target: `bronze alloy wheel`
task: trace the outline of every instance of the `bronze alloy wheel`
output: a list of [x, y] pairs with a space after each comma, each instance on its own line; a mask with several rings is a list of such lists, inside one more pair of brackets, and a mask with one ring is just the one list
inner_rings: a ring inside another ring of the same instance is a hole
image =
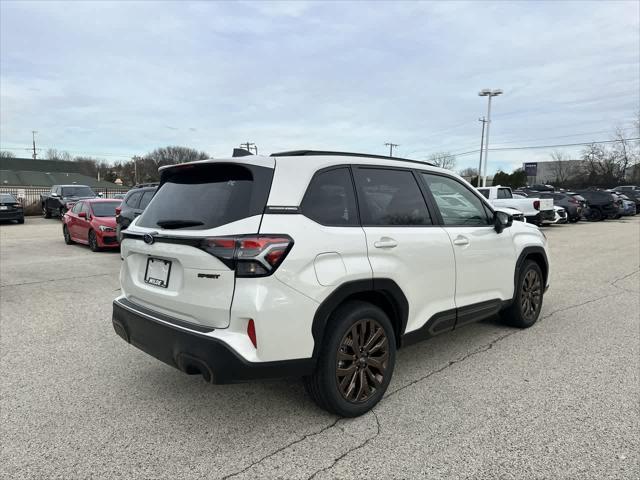
[[520, 299], [521, 312], [524, 318], [530, 321], [535, 319], [541, 306], [542, 296], [542, 283], [539, 273], [533, 269], [529, 269], [525, 275], [522, 285]]
[[345, 334], [340, 343], [337, 356], [336, 371], [336, 378], [339, 390], [344, 399], [353, 403], [359, 403], [367, 401], [383, 384], [389, 360], [389, 341], [384, 329], [375, 319], [362, 319], [355, 323]]

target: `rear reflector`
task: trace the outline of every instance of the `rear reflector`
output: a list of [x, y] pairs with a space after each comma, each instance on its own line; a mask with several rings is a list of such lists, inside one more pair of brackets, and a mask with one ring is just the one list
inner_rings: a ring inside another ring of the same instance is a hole
[[257, 348], [257, 340], [254, 321], [253, 319], [250, 319], [247, 326], [247, 334], [248, 336], [255, 348]]
[[540, 201], [538, 200], [534, 200], [533, 205], [534, 209], [539, 210], [540, 208]]
[[247, 277], [266, 276], [272, 274], [282, 262], [293, 245], [293, 240], [288, 235], [245, 235], [247, 236], [223, 237], [212, 237], [204, 239], [200, 244], [200, 248], [216, 257], [230, 268], [236, 270], [236, 277]]

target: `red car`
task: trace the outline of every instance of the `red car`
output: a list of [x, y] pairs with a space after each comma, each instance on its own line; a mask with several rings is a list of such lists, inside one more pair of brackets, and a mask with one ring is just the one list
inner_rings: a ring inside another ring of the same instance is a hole
[[79, 200], [71, 209], [66, 212], [63, 218], [63, 233], [66, 244], [76, 243], [87, 244], [94, 252], [106, 248], [118, 248], [119, 244], [116, 233], [116, 210], [121, 204], [121, 200], [101, 199], [95, 199]]

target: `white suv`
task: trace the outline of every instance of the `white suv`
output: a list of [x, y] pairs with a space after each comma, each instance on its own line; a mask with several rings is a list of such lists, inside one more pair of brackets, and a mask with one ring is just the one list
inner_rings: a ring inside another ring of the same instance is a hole
[[[121, 296], [113, 302], [113, 324], [117, 333], [129, 343], [188, 374], [200, 374], [211, 383], [228, 383], [256, 378], [302, 376], [308, 393], [321, 407], [343, 416], [357, 416], [369, 410], [381, 399], [392, 377], [397, 349], [415, 341], [449, 331], [500, 312], [509, 325], [529, 327], [538, 319], [549, 276], [545, 237], [536, 226], [512, 220], [508, 214], [495, 210], [475, 189], [455, 174], [422, 162], [363, 154], [305, 151], [201, 161], [161, 168], [161, 187], [145, 211], [125, 232], [122, 244]], [[452, 195], [464, 201], [451, 202]]]

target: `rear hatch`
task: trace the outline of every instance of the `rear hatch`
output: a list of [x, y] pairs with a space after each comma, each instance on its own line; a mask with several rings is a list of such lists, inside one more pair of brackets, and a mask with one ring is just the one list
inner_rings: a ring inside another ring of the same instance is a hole
[[539, 199], [540, 203], [540, 210], [542, 211], [549, 210], [553, 210], [554, 205], [553, 200], [554, 199], [546, 198], [541, 198]]
[[121, 282], [123, 294], [131, 302], [182, 321], [213, 328], [228, 327], [236, 275], [236, 265], [233, 259], [236, 249], [236, 239], [239, 235], [256, 236], [267, 200], [273, 175], [274, 159], [262, 159], [261, 164], [224, 162], [199, 162], [174, 166], [162, 170], [160, 187], [144, 212], [123, 234]]

